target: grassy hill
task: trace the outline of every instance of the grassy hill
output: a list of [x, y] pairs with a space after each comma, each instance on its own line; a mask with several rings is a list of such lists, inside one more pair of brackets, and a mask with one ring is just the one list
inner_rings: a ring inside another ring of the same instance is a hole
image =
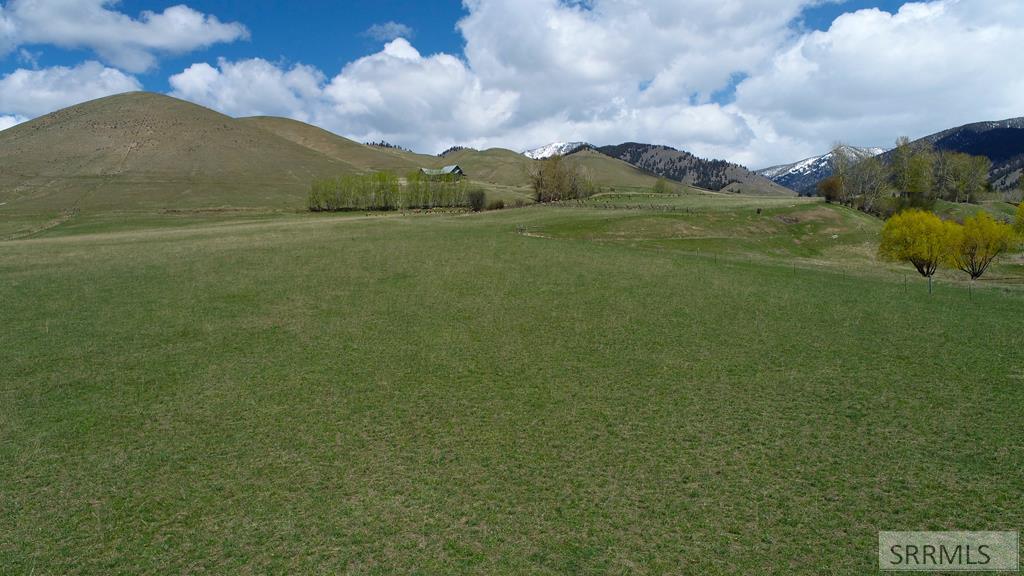
[[[467, 149], [457, 151], [435, 160], [435, 165], [458, 164], [464, 169], [470, 179], [487, 183], [509, 186], [529, 186], [529, 175], [537, 161], [509, 149], [493, 148], [483, 151]], [[565, 161], [578, 168], [595, 183], [604, 187], [651, 188], [657, 180], [656, 176], [635, 167], [627, 163], [592, 150], [587, 150], [566, 156]]]
[[[370, 171], [387, 171], [400, 175], [424, 167], [439, 167], [456, 163], [465, 170], [470, 180], [499, 186], [520, 187], [529, 185], [529, 175], [535, 161], [511, 150], [499, 148], [480, 150], [467, 148], [449, 153], [442, 157], [414, 153], [409, 151], [368, 146], [305, 123], [289, 119], [276, 117], [252, 117], [239, 119], [242, 123], [253, 125], [330, 157], [342, 160], [362, 169]], [[578, 166], [599, 185], [610, 186], [651, 188], [657, 178], [624, 162], [593, 151], [585, 151], [565, 157], [572, 164]]]
[[457, 164], [463, 169], [471, 180], [507, 186], [525, 186], [529, 184], [529, 176], [533, 160], [511, 150], [496, 148], [484, 150], [478, 150], [466, 148], [435, 159], [434, 166]]
[[982, 211], [986, 211], [994, 218], [1005, 221], [1013, 222], [1015, 217], [1017, 207], [1011, 203], [1000, 201], [987, 201], [976, 204], [956, 203], [938, 199], [934, 207], [934, 212], [946, 218], [961, 221]]
[[[0, 132], [0, 237], [8, 237], [50, 225], [68, 214], [84, 211], [234, 208], [302, 209], [311, 180], [353, 172], [387, 171], [403, 175], [422, 167], [460, 164], [472, 180], [484, 185], [492, 197], [522, 201], [534, 160], [507, 149], [462, 150], [440, 157], [364, 145], [314, 126], [286, 118], [262, 117], [235, 119], [194, 104], [163, 95], [139, 92], [106, 97], [67, 108]], [[622, 161], [591, 151], [567, 157], [601, 187], [652, 188], [656, 177]]]
[[[652, 188], [658, 178], [652, 174], [639, 169], [621, 160], [605, 155], [593, 150], [584, 150], [565, 157], [566, 162], [576, 166], [595, 183], [603, 187], [615, 187]], [[680, 188], [690, 189], [681, 185]]]
[[133, 209], [167, 207], [179, 208], [226, 206], [300, 207], [312, 178], [358, 170], [355, 166], [337, 158], [332, 158], [258, 128], [200, 106], [166, 96], [149, 93], [129, 93], [82, 103], [0, 132], [0, 210], [25, 211]]
[[417, 154], [397, 149], [390, 149], [364, 145], [315, 126], [287, 118], [262, 116], [238, 119], [243, 123], [255, 126], [332, 158], [342, 160], [366, 171], [386, 171], [401, 175], [425, 167], [431, 167], [437, 164], [438, 159], [433, 156]]

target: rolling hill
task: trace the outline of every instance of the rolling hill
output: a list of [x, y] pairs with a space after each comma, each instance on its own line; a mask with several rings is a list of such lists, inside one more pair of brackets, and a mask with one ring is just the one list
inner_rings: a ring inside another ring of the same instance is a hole
[[238, 119], [242, 123], [252, 125], [332, 158], [342, 160], [364, 170], [371, 171], [387, 171], [402, 175], [422, 167], [433, 166], [437, 162], [436, 157], [411, 153], [400, 149], [390, 149], [362, 144], [309, 124], [286, 118], [261, 116]]
[[[536, 161], [522, 154], [504, 148], [493, 148], [481, 151], [470, 148], [465, 148], [445, 154], [442, 158], [432, 158], [433, 166], [457, 164], [464, 169], [470, 180], [491, 184], [506, 186], [528, 186], [530, 181], [529, 176]], [[589, 179], [601, 186], [642, 187], [651, 188], [658, 179], [653, 175], [627, 163], [607, 156], [592, 150], [583, 150], [565, 157], [567, 162], [580, 168]]]
[[252, 125], [188, 102], [163, 95], [138, 92], [106, 97], [67, 108], [0, 132], [0, 202], [5, 210], [35, 210], [177, 208], [232, 206], [293, 207], [301, 205], [313, 178], [360, 170], [349, 162], [327, 156]]
[[446, 154], [442, 157], [430, 157], [429, 166], [434, 167], [457, 164], [464, 170], [470, 180], [506, 186], [525, 186], [529, 184], [529, 175], [532, 164], [531, 160], [511, 150], [499, 148], [493, 148], [485, 150], [478, 150], [470, 148], [465, 148]]
[[606, 187], [619, 187], [652, 188], [658, 179], [655, 175], [639, 169], [628, 163], [605, 155], [593, 149], [582, 149], [566, 157], [566, 161], [578, 167], [589, 178], [596, 184]]
[[[93, 100], [43, 116], [0, 133], [0, 215], [20, 213], [51, 214], [74, 211], [235, 208], [302, 208], [312, 180], [348, 173], [387, 171], [403, 175], [420, 168], [459, 164], [473, 182], [520, 191], [527, 186], [536, 161], [508, 149], [458, 149], [439, 157], [361, 144], [308, 124], [279, 117], [232, 118], [201, 106], [157, 93], [134, 92]], [[646, 169], [588, 148], [565, 157], [567, 162], [579, 167], [593, 182], [603, 187], [651, 188], [658, 178]], [[730, 191], [739, 183], [749, 191], [748, 182], [733, 177], [725, 187]], [[741, 168], [722, 163], [726, 174], [740, 173]]]
[[793, 191], [747, 169], [739, 165], [720, 160], [706, 160], [689, 153], [666, 146], [630, 142], [618, 145], [598, 147], [598, 151], [613, 158], [619, 159], [648, 172], [689, 185], [716, 191], [738, 192], [751, 194], [792, 195]]

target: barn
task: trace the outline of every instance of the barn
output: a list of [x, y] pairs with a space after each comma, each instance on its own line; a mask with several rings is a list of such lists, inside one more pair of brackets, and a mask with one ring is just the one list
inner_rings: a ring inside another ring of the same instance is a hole
[[439, 169], [421, 168], [420, 171], [423, 175], [434, 178], [460, 178], [466, 176], [465, 172], [457, 165], [450, 165]]

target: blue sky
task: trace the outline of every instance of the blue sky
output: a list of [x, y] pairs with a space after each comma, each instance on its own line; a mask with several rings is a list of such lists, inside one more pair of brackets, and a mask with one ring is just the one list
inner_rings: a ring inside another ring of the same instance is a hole
[[[247, 41], [219, 45], [182, 55], [170, 55], [161, 60], [160, 68], [139, 77], [147, 90], [169, 91], [166, 70], [179, 70], [198, 60], [239, 59], [258, 57], [279, 62], [303, 62], [328, 72], [338, 71], [347, 63], [378, 50], [383, 43], [365, 33], [374, 25], [392, 21], [411, 27], [416, 48], [426, 54], [438, 53], [461, 54], [464, 42], [455, 25], [467, 12], [460, 0], [397, 0], [351, 1], [308, 0], [301, 2], [274, 0], [188, 0], [184, 3], [200, 12], [216, 15], [221, 21], [238, 21], [249, 29], [251, 36]], [[879, 8], [895, 12], [903, 2], [899, 0], [847, 0], [840, 3], [831, 2], [806, 9], [792, 26], [825, 31], [841, 13], [866, 8]], [[68, 50], [50, 45], [37, 45], [25, 47], [36, 54], [38, 66], [73, 65], [88, 57], [87, 50]], [[135, 18], [145, 10], [160, 12], [183, 1], [121, 0], [118, 10]], [[26, 63], [14, 53], [3, 61], [3, 71], [10, 71]], [[728, 100], [732, 90], [725, 90], [719, 97]]]
[[672, 0], [563, 2], [559, 0], [377, 1], [371, 2], [239, 0], [12, 0], [0, 3], [0, 129], [74, 103], [120, 91], [142, 89], [168, 93], [233, 115], [270, 114], [297, 118], [356, 139], [383, 139], [430, 153], [454, 144], [522, 149], [560, 140], [587, 140], [601, 144], [627, 140], [651, 141], [757, 166], [807, 157], [840, 140], [857, 145], [887, 145], [900, 135], [918, 136], [960, 123], [1024, 115], [1024, 81], [1010, 49], [1024, 42], [1024, 3], [1017, 0], [845, 0]]
[[[170, 55], [161, 59], [159, 68], [140, 76], [147, 90], [168, 91], [167, 71], [179, 71], [194, 62], [221, 58], [238, 59], [258, 57], [278, 62], [303, 62], [329, 72], [340, 70], [344, 64], [380, 49], [382, 43], [365, 34], [372, 25], [390, 22], [403, 23], [413, 29], [416, 45], [424, 52], [461, 53], [463, 41], [456, 28], [456, 22], [466, 13], [460, 1], [437, 1], [391, 0], [356, 1], [305, 0], [300, 2], [277, 0], [175, 0], [169, 1], [123, 0], [116, 5], [120, 12], [137, 18], [145, 10], [160, 12], [171, 6], [183, 3], [200, 12], [217, 16], [222, 21], [240, 22], [249, 29], [251, 36], [247, 41], [221, 44], [180, 55]], [[87, 49], [68, 50], [51, 45], [34, 45], [25, 48], [37, 54], [39, 66], [73, 65], [90, 56]], [[3, 70], [10, 71], [25, 64], [15, 52], [3, 61]]]

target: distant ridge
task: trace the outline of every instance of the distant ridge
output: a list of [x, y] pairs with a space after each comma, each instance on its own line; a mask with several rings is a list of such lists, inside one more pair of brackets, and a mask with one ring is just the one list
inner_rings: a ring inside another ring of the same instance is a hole
[[[825, 154], [805, 159], [798, 162], [770, 167], [755, 171], [759, 174], [770, 179], [776, 183], [791, 189], [803, 195], [814, 195], [818, 183], [832, 175], [832, 159], [835, 151], [831, 151]], [[842, 146], [841, 151], [850, 161], [855, 162], [884, 153], [886, 149], [880, 148], [867, 148], [848, 146]]]
[[749, 170], [742, 166], [722, 160], [708, 160], [700, 158], [690, 153], [667, 146], [629, 142], [621, 144], [596, 148], [599, 152], [624, 161], [658, 176], [706, 189], [716, 191], [740, 192], [751, 194], [792, 195], [793, 191]]
[[594, 148], [591, 144], [584, 142], [556, 142], [535, 149], [524, 151], [523, 154], [529, 158], [534, 159], [545, 159], [554, 156], [565, 156], [579, 151], [583, 149]]
[[918, 139], [914, 143], [928, 143], [939, 149], [989, 157], [993, 164], [989, 179], [997, 190], [1008, 190], [1015, 187], [1024, 167], [1024, 116], [1005, 120], [976, 122], [949, 129]]

